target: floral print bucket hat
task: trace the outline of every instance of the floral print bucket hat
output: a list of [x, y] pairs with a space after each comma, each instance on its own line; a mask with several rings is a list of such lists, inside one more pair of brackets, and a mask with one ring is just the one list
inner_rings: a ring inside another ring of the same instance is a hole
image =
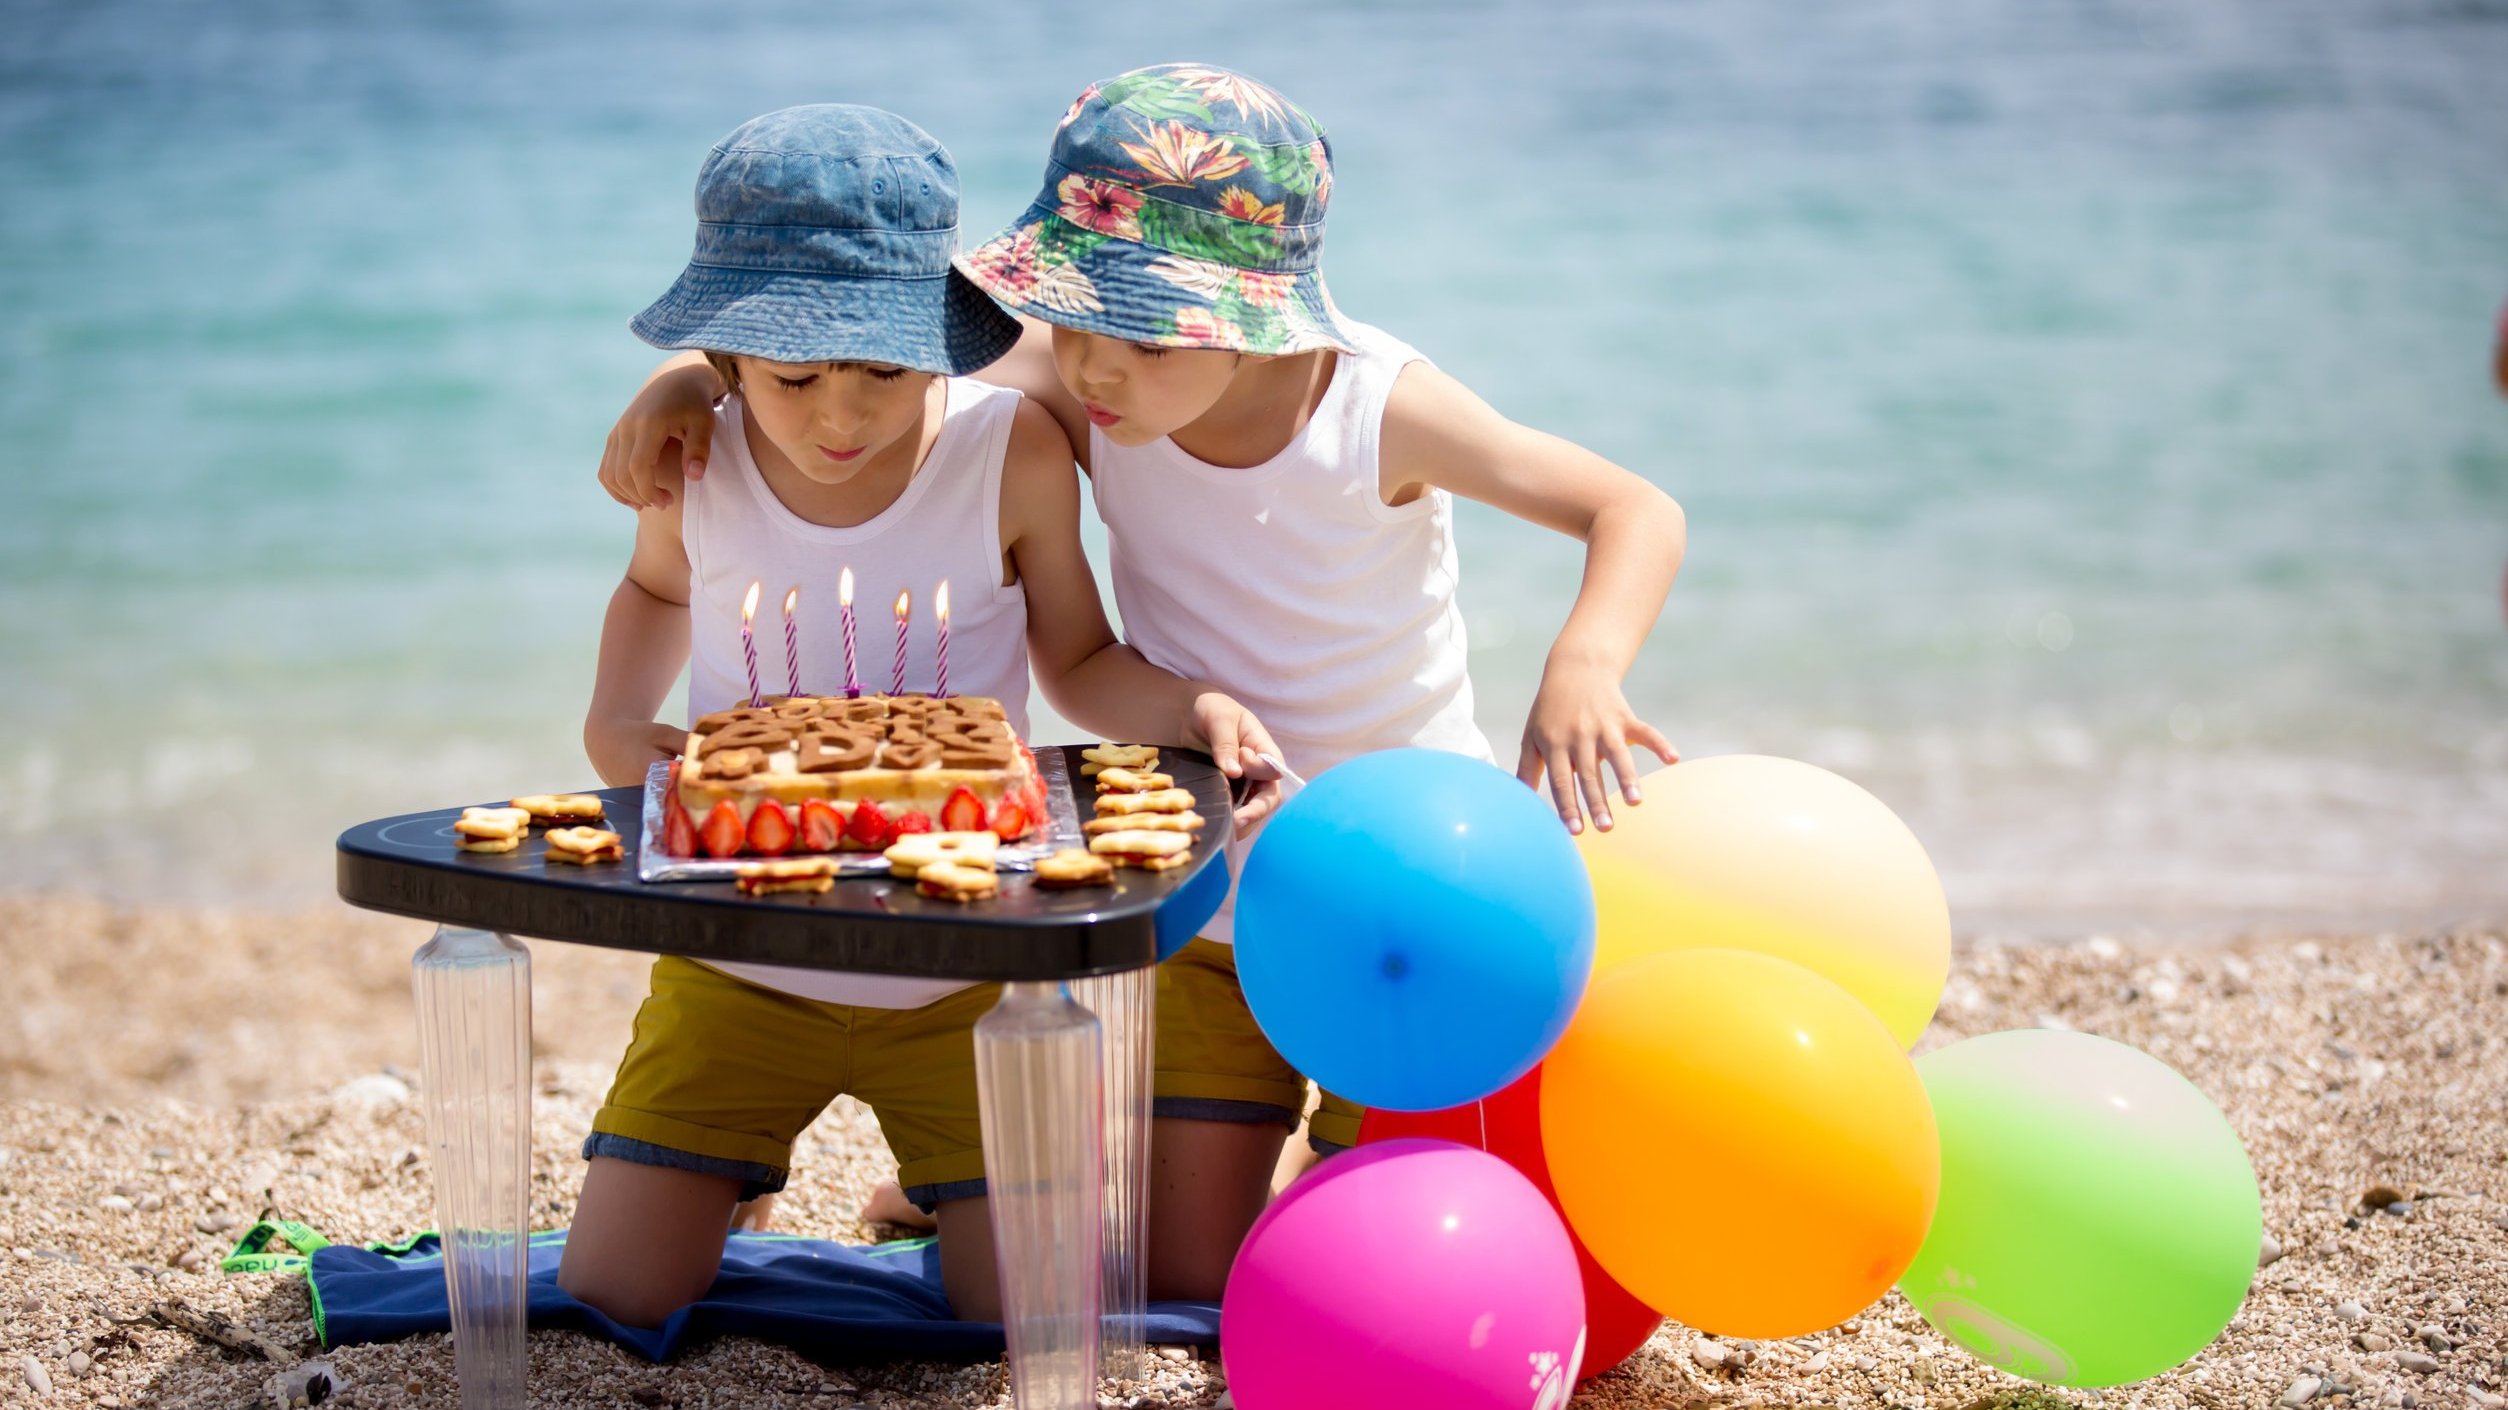
[[1329, 299], [1319, 268], [1331, 174], [1329, 144], [1315, 120], [1271, 88], [1233, 72], [1204, 65], [1172, 64], [1140, 69], [1088, 87], [1065, 114], [1055, 138], [1041, 195], [1007, 232], [959, 257], [957, 269], [1007, 307], [1053, 324], [1149, 345], [1278, 355], [1324, 349], [1355, 351]]

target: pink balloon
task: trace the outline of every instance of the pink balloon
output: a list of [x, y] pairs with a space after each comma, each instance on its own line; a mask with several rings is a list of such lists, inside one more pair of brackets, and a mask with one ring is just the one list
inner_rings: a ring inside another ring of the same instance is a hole
[[1406, 1138], [1361, 1147], [1331, 1157], [1275, 1200], [1255, 1222], [1234, 1261], [1222, 1306], [1221, 1343], [1228, 1385], [1241, 1410], [1376, 1410], [1395, 1405], [1561, 1410], [1573, 1392], [1586, 1332], [1582, 1282], [1572, 1243], [1552, 1206], [1526, 1178], [1499, 1158], [1445, 1141]]

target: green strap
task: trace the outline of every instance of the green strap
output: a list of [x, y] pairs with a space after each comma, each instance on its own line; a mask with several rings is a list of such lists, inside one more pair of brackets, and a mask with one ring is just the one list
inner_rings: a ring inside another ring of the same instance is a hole
[[[332, 1241], [308, 1225], [297, 1220], [261, 1220], [249, 1228], [219, 1266], [223, 1273], [304, 1273], [314, 1250], [329, 1246]], [[270, 1252], [269, 1246], [275, 1238], [282, 1240], [294, 1253]]]

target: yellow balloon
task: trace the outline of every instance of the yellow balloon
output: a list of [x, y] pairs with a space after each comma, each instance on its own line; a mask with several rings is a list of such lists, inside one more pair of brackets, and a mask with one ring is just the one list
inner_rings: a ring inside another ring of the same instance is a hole
[[1940, 1186], [1940, 1144], [1927, 1093], [1913, 1063], [1871, 1011], [1828, 980], [1788, 961], [1744, 951], [1699, 949], [1652, 955], [1602, 972], [1541, 1070], [1540, 1113], [1543, 1155], [1570, 1225], [1605, 1270], [1641, 1302], [1695, 1328], [1736, 1337], [1777, 1338], [1807, 1334], [1851, 1317], [1885, 1293], [1921, 1249]]
[[1641, 805], [1615, 807], [1612, 831], [1587, 830], [1578, 838], [1593, 882], [1598, 930], [1593, 974], [1598, 978], [1616, 963], [1669, 950], [1712, 947], [1742, 949], [1785, 958], [1826, 976], [1873, 1009], [1904, 1048], [1913, 1044], [1932, 1018], [1948, 974], [1950, 919], [1938, 875], [1914, 834], [1885, 805], [1854, 783], [1813, 765], [1775, 757], [1741, 755], [1681, 762], [1643, 777]]

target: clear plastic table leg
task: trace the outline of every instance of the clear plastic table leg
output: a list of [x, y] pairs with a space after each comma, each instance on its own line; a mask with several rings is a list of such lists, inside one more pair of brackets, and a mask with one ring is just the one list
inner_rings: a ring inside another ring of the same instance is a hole
[[504, 935], [442, 926], [414, 956], [413, 966], [438, 1227], [442, 1234], [462, 1410], [501, 1410], [525, 1405], [531, 1038], [530, 959], [527, 948]]
[[1147, 967], [1073, 981], [1073, 998], [1098, 1016], [1103, 1032], [1103, 1273], [1105, 1375], [1115, 1382], [1138, 1381], [1145, 1373], [1147, 1191], [1154, 1054], [1155, 968]]
[[1101, 1042], [1099, 1021], [1059, 983], [1006, 983], [998, 1005], [975, 1024], [974, 1038], [988, 1187], [1013, 1399], [1019, 1410], [1095, 1410], [1101, 1359]]

